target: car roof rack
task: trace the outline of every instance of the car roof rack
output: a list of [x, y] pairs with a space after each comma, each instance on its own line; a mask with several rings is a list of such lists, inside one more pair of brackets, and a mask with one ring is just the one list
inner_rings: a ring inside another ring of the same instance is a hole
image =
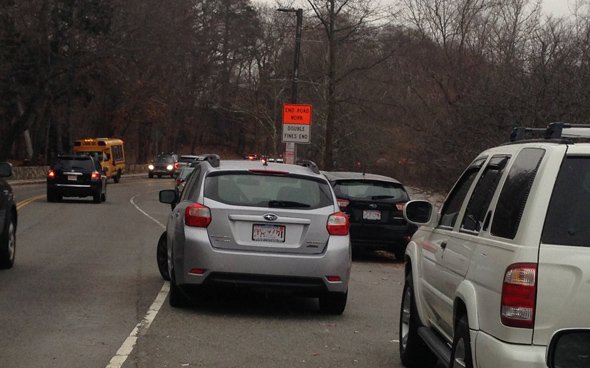
[[301, 160], [297, 162], [297, 166], [298, 165], [308, 168], [314, 172], [316, 174], [320, 174], [320, 171], [316, 163], [310, 160]]
[[196, 161], [205, 161], [209, 163], [212, 167], [217, 168], [220, 166], [220, 156], [216, 154], [206, 154], [202, 155], [199, 155]]
[[529, 134], [536, 133], [543, 133], [543, 139], [547, 140], [554, 139], [552, 140], [567, 138], [590, 138], [590, 124], [572, 124], [561, 122], [555, 122], [550, 124], [545, 128], [536, 128], [516, 127], [511, 131], [510, 142], [516, 142], [526, 140]]

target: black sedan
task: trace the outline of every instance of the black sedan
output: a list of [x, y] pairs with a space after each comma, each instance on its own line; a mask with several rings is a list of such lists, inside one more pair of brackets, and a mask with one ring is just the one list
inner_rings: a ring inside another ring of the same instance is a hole
[[15, 259], [16, 242], [17, 212], [13, 192], [11, 187], [4, 178], [12, 176], [12, 170], [11, 165], [5, 162], [1, 162], [0, 165], [0, 269], [7, 269], [12, 267]]
[[409, 194], [400, 182], [390, 177], [366, 173], [352, 172], [323, 172], [333, 187], [341, 210], [350, 217], [350, 236], [353, 250], [380, 249], [391, 251], [398, 260], [402, 260], [407, 243], [417, 228], [413, 225], [407, 223], [403, 216], [404, 204], [410, 200]]

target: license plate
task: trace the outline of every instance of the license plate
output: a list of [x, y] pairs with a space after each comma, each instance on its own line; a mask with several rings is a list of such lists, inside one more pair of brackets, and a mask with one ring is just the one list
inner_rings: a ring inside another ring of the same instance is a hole
[[253, 224], [252, 236], [252, 240], [256, 241], [271, 242], [277, 242], [277, 243], [285, 241], [285, 225], [257, 224]]
[[381, 220], [381, 211], [377, 210], [363, 210], [363, 219], [368, 220]]
[[77, 176], [73, 175], [68, 175], [67, 178], [68, 181], [77, 181]]

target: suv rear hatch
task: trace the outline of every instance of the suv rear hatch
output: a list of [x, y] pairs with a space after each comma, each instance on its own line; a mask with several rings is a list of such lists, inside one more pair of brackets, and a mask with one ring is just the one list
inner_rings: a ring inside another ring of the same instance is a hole
[[253, 171], [222, 171], [210, 174], [205, 180], [204, 205], [210, 208], [212, 220], [207, 229], [212, 246], [219, 249], [262, 252], [306, 254], [318, 254], [323, 252], [330, 238], [326, 228], [328, 217], [335, 212], [332, 192], [328, 182], [317, 178], [300, 175], [292, 175], [285, 172], [274, 173]]
[[88, 184], [91, 180], [91, 173], [95, 170], [93, 162], [89, 157], [70, 157], [66, 158], [62, 158], [53, 166], [53, 170], [55, 173], [54, 183], [59, 184], [66, 184], [71, 185], [83, 183]]
[[560, 169], [549, 205], [542, 235], [539, 256], [535, 326], [533, 344], [546, 345], [555, 330], [566, 328], [590, 326], [590, 315], [586, 312], [590, 302], [590, 156], [567, 156]]

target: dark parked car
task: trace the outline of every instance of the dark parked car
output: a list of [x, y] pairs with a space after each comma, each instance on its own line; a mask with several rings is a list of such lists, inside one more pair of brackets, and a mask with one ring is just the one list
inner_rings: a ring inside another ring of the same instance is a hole
[[151, 179], [155, 174], [159, 179], [164, 175], [174, 177], [179, 171], [178, 155], [171, 153], [162, 153], [157, 155], [153, 162], [148, 165], [148, 175]]
[[401, 183], [393, 178], [373, 174], [354, 172], [323, 172], [333, 187], [341, 210], [350, 216], [350, 234], [353, 250], [376, 249], [383, 249], [393, 252], [398, 260], [402, 259], [407, 244], [417, 227], [408, 223], [403, 216], [403, 205], [410, 200], [409, 194]]
[[0, 269], [7, 269], [13, 266], [15, 258], [16, 239], [17, 217], [17, 211], [11, 186], [6, 182], [5, 178], [12, 176], [12, 169], [10, 163], [2, 162], [0, 165]]
[[105, 202], [106, 198], [107, 177], [101, 167], [100, 163], [88, 155], [60, 155], [57, 160], [50, 168], [47, 175], [47, 202], [54, 202], [59, 201], [64, 197], [81, 197], [92, 196], [95, 203]]

